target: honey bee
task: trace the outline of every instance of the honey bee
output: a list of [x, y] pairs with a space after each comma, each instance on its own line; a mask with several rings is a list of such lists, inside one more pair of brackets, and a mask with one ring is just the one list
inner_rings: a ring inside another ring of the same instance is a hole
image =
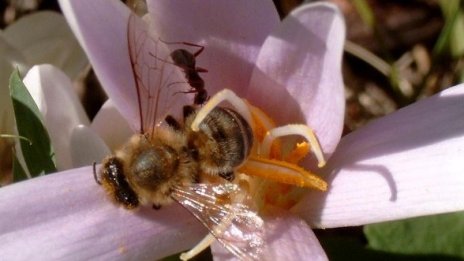
[[234, 180], [234, 171], [248, 157], [253, 141], [253, 137], [250, 127], [240, 115], [232, 109], [217, 107], [209, 114], [200, 125], [200, 130], [196, 132], [189, 127], [196, 115], [193, 107], [187, 107], [183, 125], [178, 123], [164, 127], [157, 127], [153, 134], [134, 135], [126, 145], [114, 155], [105, 159], [101, 170], [99, 182], [103, 185], [115, 202], [129, 209], [152, 203], [155, 209], [172, 202], [171, 194], [175, 188], [188, 186], [200, 182], [203, 175], [219, 176], [229, 181]]
[[[246, 119], [232, 109], [221, 107], [214, 107], [207, 115], [203, 115], [197, 130], [190, 128], [194, 121], [198, 121], [198, 109], [196, 104], [183, 106], [183, 118], [180, 123], [174, 116], [166, 116], [163, 121], [159, 121], [164, 111], [168, 111], [175, 102], [162, 100], [161, 96], [166, 99], [178, 97], [177, 92], [170, 84], [178, 73], [182, 76], [180, 69], [174, 64], [159, 62], [169, 59], [169, 52], [162, 49], [162, 45], [138, 16], [130, 15], [128, 22], [128, 45], [134, 78], [134, 86], [138, 100], [140, 120], [139, 133], [134, 135], [119, 151], [103, 160], [101, 168], [98, 173], [94, 164], [94, 175], [96, 182], [102, 186], [114, 203], [128, 209], [134, 209], [142, 205], [152, 205], [155, 210], [173, 202], [179, 203], [194, 215], [226, 249], [241, 259], [257, 259], [264, 248], [263, 232], [263, 221], [249, 205], [249, 194], [239, 184], [230, 182], [235, 179], [235, 171], [247, 158], [253, 145], [253, 136], [251, 128]], [[211, 242], [207, 242], [182, 258], [187, 260], [199, 249], [207, 247]], [[237, 230], [248, 236], [243, 238], [232, 232]], [[162, 59], [144, 60], [154, 56], [163, 56]]]

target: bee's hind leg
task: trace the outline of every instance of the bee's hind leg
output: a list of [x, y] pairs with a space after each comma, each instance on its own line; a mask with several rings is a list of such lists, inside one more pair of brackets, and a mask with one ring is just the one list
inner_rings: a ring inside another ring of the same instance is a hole
[[205, 238], [197, 244], [197, 245], [187, 252], [185, 252], [180, 255], [180, 259], [184, 261], [187, 260], [191, 259], [196, 256], [211, 245], [216, 239], [215, 238], [210, 232]]
[[183, 117], [184, 121], [191, 115], [195, 113], [195, 107], [194, 107], [190, 105], [187, 105], [183, 107]]
[[224, 89], [216, 94], [210, 98], [208, 102], [198, 111], [196, 116], [191, 125], [191, 129], [198, 132], [200, 123], [204, 120], [207, 115], [222, 102], [225, 101], [229, 102], [240, 115], [247, 121], [249, 125], [253, 128], [253, 123], [250, 111], [246, 102], [239, 97], [232, 91], [228, 89]]
[[220, 174], [218, 175], [226, 180], [231, 182], [232, 181], [235, 179], [235, 174], [232, 170], [231, 172], [219, 173]]
[[166, 116], [165, 120], [166, 124], [175, 130], [181, 130], [181, 125], [173, 116], [169, 115], [167, 116]]

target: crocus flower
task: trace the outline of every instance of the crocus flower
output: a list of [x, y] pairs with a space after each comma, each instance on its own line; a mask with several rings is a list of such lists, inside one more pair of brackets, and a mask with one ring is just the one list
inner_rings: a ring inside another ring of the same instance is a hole
[[[315, 129], [326, 156], [331, 156], [327, 166], [319, 171], [327, 175], [330, 190], [326, 193], [310, 191], [291, 209], [274, 209], [271, 215], [265, 217], [268, 248], [263, 258], [278, 260], [323, 260], [327, 258], [310, 227], [333, 227], [358, 225], [430, 214], [464, 210], [464, 201], [459, 197], [464, 191], [464, 177], [460, 175], [464, 168], [460, 160], [463, 142], [464, 123], [462, 119], [464, 86], [457, 86], [379, 120], [347, 136], [339, 143], [343, 121], [344, 103], [340, 64], [345, 30], [342, 17], [336, 8], [327, 4], [306, 5], [293, 12], [280, 23], [271, 1], [204, 1], [200, 4], [170, 0], [166, 1], [149, 1], [150, 19], [162, 39], [195, 43], [205, 46], [205, 51], [197, 58], [197, 63], [210, 71], [203, 76], [211, 94], [226, 87], [234, 91], [268, 113], [279, 125], [294, 122], [305, 123]], [[117, 208], [106, 199], [103, 190], [93, 181], [92, 168], [87, 166], [3, 187], [0, 192], [0, 248], [4, 259], [72, 259], [153, 260], [188, 249], [206, 234], [205, 229], [181, 207], [175, 204], [157, 211], [148, 209], [132, 212]], [[137, 103], [126, 87], [133, 83], [127, 45], [127, 23], [130, 11], [117, 1], [100, 0], [86, 1], [61, 1], [64, 13], [87, 54], [100, 80], [117, 108], [133, 127], [137, 125], [136, 115]], [[214, 258], [228, 258], [219, 245], [213, 245]], [[304, 167], [315, 169], [313, 163], [308, 161]], [[117, 128], [107, 121], [107, 126], [117, 132]]]

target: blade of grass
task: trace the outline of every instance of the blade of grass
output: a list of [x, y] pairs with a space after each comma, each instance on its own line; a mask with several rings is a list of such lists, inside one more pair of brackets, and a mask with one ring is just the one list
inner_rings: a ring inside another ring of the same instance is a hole
[[[460, 19], [458, 18], [462, 15], [459, 0], [448, 0], [439, 2], [445, 19], [445, 24], [443, 28], [433, 49], [434, 56], [438, 56], [446, 54], [449, 49], [448, 53], [453, 54], [451, 49], [452, 45], [456, 45], [460, 46], [461, 38], [464, 37], [463, 34], [464, 32], [456, 31], [463, 27], [457, 25], [460, 20], [462, 22], [462, 18]], [[457, 39], [458, 42], [452, 43], [453, 39]], [[458, 36], [453, 36], [454, 32], [458, 34]]]
[[353, 3], [357, 11], [364, 23], [365, 24], [371, 29], [375, 28], [374, 27], [375, 22], [375, 18], [371, 8], [370, 7], [368, 3], [364, 0], [353, 0]]

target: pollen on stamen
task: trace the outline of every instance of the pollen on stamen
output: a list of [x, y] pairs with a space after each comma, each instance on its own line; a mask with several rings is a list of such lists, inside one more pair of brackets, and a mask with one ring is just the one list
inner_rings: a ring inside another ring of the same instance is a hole
[[288, 125], [282, 126], [272, 129], [267, 132], [260, 149], [261, 155], [265, 157], [270, 155], [270, 149], [274, 140], [280, 137], [292, 135], [298, 135], [304, 137], [308, 142], [311, 146], [311, 148], [318, 161], [318, 167], [323, 167], [326, 163], [324, 158], [323, 153], [316, 136], [311, 128], [306, 125], [302, 124], [290, 124]]
[[259, 156], [251, 156], [246, 163], [239, 168], [239, 171], [250, 175], [259, 177], [281, 183], [288, 184], [300, 187], [309, 187], [325, 191], [327, 190], [327, 183], [322, 179], [316, 175], [294, 164], [283, 161], [258, 157]]
[[300, 142], [302, 143], [297, 143], [295, 148], [285, 157], [284, 161], [291, 163], [296, 164], [302, 160], [310, 151], [310, 147], [308, 143], [306, 142]]

